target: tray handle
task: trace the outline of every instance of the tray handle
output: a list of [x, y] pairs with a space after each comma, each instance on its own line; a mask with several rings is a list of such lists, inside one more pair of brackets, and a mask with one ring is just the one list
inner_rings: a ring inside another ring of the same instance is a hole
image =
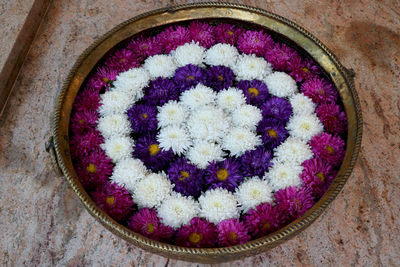
[[52, 166], [58, 176], [63, 176], [62, 170], [60, 169], [57, 158], [54, 145], [53, 136], [51, 136], [47, 142], [46, 141], [45, 148], [46, 150], [49, 154]]

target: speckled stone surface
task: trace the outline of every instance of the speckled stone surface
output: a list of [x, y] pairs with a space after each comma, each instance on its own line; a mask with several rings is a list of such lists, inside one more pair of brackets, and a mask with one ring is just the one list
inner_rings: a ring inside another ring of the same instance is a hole
[[[120, 22], [150, 9], [183, 3], [183, 1], [54, 0], [32, 46], [0, 123], [0, 266], [40, 266], [189, 266], [190, 263], [168, 259], [145, 252], [114, 236], [89, 215], [63, 179], [56, 177], [44, 148], [45, 142], [50, 135], [49, 120], [56, 94], [71, 67], [82, 51], [98, 37]], [[400, 64], [400, 3], [396, 1], [365, 2], [355, 1], [292, 1], [285, 3], [278, 1], [246, 1], [241, 2], [272, 11], [296, 22], [306, 28], [330, 48], [346, 66], [354, 69], [356, 73], [355, 84], [361, 100], [364, 120], [364, 134], [361, 153], [352, 175], [342, 191], [324, 214], [301, 234], [281, 245], [260, 255], [225, 264], [221, 266], [275, 265], [280, 266], [325, 266], [329, 265], [344, 266], [394, 266], [400, 263], [400, 220], [397, 216], [400, 209]]]

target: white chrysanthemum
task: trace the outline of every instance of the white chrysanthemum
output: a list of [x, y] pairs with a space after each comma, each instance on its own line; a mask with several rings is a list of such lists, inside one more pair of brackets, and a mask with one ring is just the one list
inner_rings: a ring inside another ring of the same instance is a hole
[[260, 57], [256, 57], [253, 53], [252, 55], [241, 55], [238, 59], [235, 66], [233, 68], [237, 80], [250, 80], [255, 79], [262, 80], [268, 75], [272, 72], [271, 65], [264, 59]]
[[228, 112], [231, 112], [239, 106], [245, 104], [246, 100], [245, 96], [244, 96], [242, 91], [237, 89], [238, 88], [229, 88], [219, 92], [217, 96], [217, 103], [220, 108], [222, 108]]
[[274, 72], [266, 77], [264, 81], [266, 84], [270, 93], [273, 95], [280, 97], [289, 97], [291, 96], [298, 91], [296, 81], [289, 75], [283, 72]]
[[238, 200], [239, 206], [241, 210], [245, 213], [249, 210], [257, 206], [262, 203], [271, 202], [273, 197], [271, 188], [268, 182], [257, 177], [252, 177], [241, 184], [236, 190], [235, 195]]
[[212, 104], [215, 102], [216, 94], [212, 89], [204, 85], [200, 84], [198, 84], [195, 88], [188, 90], [187, 90], [181, 94], [180, 99], [182, 103], [183, 104], [188, 107], [192, 109], [195, 109], [203, 106], [208, 104]]
[[233, 111], [232, 116], [232, 121], [235, 126], [243, 127], [247, 127], [251, 129], [255, 129], [259, 121], [261, 121], [262, 117], [262, 111], [258, 108], [254, 106], [250, 105], [242, 105]]
[[278, 147], [274, 149], [274, 153], [275, 157], [274, 162], [286, 162], [298, 164], [302, 164], [306, 160], [312, 158], [313, 154], [309, 145], [304, 141], [298, 138], [293, 137], [289, 137], [282, 143]]
[[145, 60], [144, 67], [150, 74], [151, 78], [157, 78], [159, 77], [168, 78], [173, 76], [177, 67], [172, 56], [170, 55], [155, 55], [150, 57], [149, 57]]
[[198, 202], [199, 200], [201, 210], [200, 211], [200, 216], [206, 218], [210, 222], [217, 224], [223, 220], [233, 218], [239, 218], [239, 210], [238, 210], [236, 197], [225, 189], [218, 188], [216, 189], [209, 190], [199, 197]]
[[293, 113], [296, 115], [308, 115], [314, 113], [316, 105], [313, 102], [310, 98], [301, 93], [297, 93], [292, 96], [289, 100], [291, 105], [293, 109]]
[[314, 114], [309, 114], [311, 115], [295, 115], [291, 117], [286, 127], [286, 128], [289, 132], [290, 136], [297, 137], [305, 141], [309, 141], [314, 136], [322, 132], [323, 130], [323, 126], [318, 117]]
[[156, 207], [160, 205], [162, 201], [170, 195], [172, 191], [172, 185], [170, 181], [164, 174], [160, 173], [152, 173], [147, 176], [141, 180], [140, 180], [135, 184], [133, 192], [133, 198], [134, 202], [138, 204], [139, 208], [145, 207], [150, 208]]
[[261, 145], [261, 141], [260, 137], [250, 130], [246, 128], [240, 127], [235, 127], [223, 138], [223, 142], [222, 147], [225, 149], [230, 151], [231, 155], [235, 156], [239, 156], [243, 154], [249, 150], [253, 150], [256, 146]]
[[220, 43], [213, 46], [207, 50], [205, 60], [206, 64], [213, 66], [221, 65], [229, 67], [233, 67], [234, 66], [239, 55], [238, 51], [235, 47], [228, 44], [224, 44]]
[[177, 49], [171, 52], [172, 56], [173, 56], [178, 67], [181, 67], [189, 64], [198, 65], [202, 65], [204, 61], [205, 55], [205, 48], [199, 45], [199, 44], [192, 41], [192, 43], [187, 43], [178, 47]]
[[274, 191], [288, 187], [293, 186], [297, 186], [301, 185], [302, 181], [301, 180], [300, 175], [303, 169], [301, 165], [290, 163], [286, 163], [276, 162], [272, 168], [267, 172], [265, 173], [264, 177], [269, 183]]
[[164, 127], [170, 125], [179, 125], [183, 123], [187, 117], [188, 113], [188, 111], [186, 107], [180, 103], [176, 102], [178, 101], [171, 100], [162, 106], [158, 108], [159, 113], [158, 111], [157, 118], [159, 127]]
[[101, 95], [101, 99], [100, 102], [101, 104], [98, 110], [100, 114], [100, 115], [104, 116], [119, 113], [125, 113], [134, 102], [134, 98], [130, 95], [125, 92], [113, 90], [114, 91], [108, 91]]
[[104, 137], [107, 138], [111, 137], [113, 135], [128, 135], [131, 131], [130, 123], [126, 114], [113, 114], [102, 117], [99, 118], [98, 123], [97, 129], [101, 132]]
[[173, 194], [163, 201], [161, 205], [157, 210], [157, 212], [161, 220], [164, 224], [174, 228], [174, 229], [178, 228], [183, 225], [188, 224], [192, 218], [198, 216], [199, 210], [199, 204], [191, 198], [186, 197], [179, 194]]
[[136, 182], [142, 179], [146, 176], [148, 172], [146, 168], [141, 160], [131, 158], [127, 158], [118, 162], [113, 169], [113, 173], [110, 179], [120, 185], [125, 187], [128, 190], [132, 192], [134, 189]]
[[142, 68], [133, 68], [127, 71], [120, 73], [117, 77], [113, 84], [114, 86], [114, 90], [118, 90], [123, 91], [127, 93], [132, 96], [136, 101], [144, 96], [143, 88], [148, 85], [150, 79], [150, 75], [146, 69]]
[[224, 153], [223, 152], [220, 146], [214, 143], [210, 143], [205, 141], [199, 141], [201, 142], [196, 142], [188, 151], [186, 156], [190, 161], [192, 163], [196, 165], [200, 168], [202, 169], [206, 168], [209, 164], [210, 162], [215, 161], [219, 161], [223, 160]]
[[122, 136], [113, 136], [110, 138], [105, 139], [105, 141], [101, 146], [101, 148], [105, 150], [106, 153], [112, 160], [115, 163], [123, 159], [130, 157], [133, 149], [134, 142], [131, 138]]
[[166, 150], [172, 149], [172, 150], [175, 154], [180, 155], [184, 153], [189, 147], [192, 143], [188, 134], [184, 128], [177, 126], [167, 126], [165, 127], [160, 129], [160, 130], [157, 136], [157, 140], [159, 143], [160, 147]]

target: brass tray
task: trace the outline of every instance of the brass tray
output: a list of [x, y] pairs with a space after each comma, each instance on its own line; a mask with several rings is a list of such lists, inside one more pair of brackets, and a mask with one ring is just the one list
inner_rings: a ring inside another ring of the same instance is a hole
[[[52, 120], [52, 135], [46, 147], [52, 158], [56, 169], [60, 175], [64, 176], [87, 210], [110, 231], [139, 247], [151, 252], [167, 257], [196, 262], [213, 263], [228, 261], [250, 256], [260, 253], [274, 247], [299, 233], [313, 222], [327, 207], [342, 189], [352, 170], [360, 149], [362, 130], [362, 121], [360, 105], [353, 81], [354, 73], [343, 67], [329, 49], [304, 29], [289, 20], [264, 10], [238, 4], [222, 3], [200, 3], [183, 5], [161, 9], [142, 14], [120, 24], [104, 35], [87, 49], [83, 52], [70, 72], [58, 96]], [[346, 153], [343, 163], [336, 177], [326, 193], [305, 215], [279, 230], [264, 237], [236, 246], [220, 248], [186, 248], [155, 241], [134, 232], [119, 224], [111, 218], [95, 204], [80, 183], [72, 163], [69, 150], [69, 122], [72, 105], [81, 86], [90, 72], [106, 53], [119, 43], [139, 33], [148, 31], [167, 24], [183, 22], [194, 19], [205, 19], [211, 21], [222, 20], [241, 25], [246, 28], [258, 29], [262, 28], [277, 38], [297, 47], [316, 61], [338, 88], [348, 119], [348, 129]]]

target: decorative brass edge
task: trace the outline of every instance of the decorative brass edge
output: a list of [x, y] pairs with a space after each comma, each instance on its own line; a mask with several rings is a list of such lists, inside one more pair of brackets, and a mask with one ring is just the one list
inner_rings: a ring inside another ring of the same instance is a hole
[[[360, 149], [362, 134], [362, 120], [360, 104], [354, 85], [353, 75], [344, 67], [340, 63], [327, 47], [307, 31], [293, 22], [280, 16], [264, 10], [239, 4], [229, 3], [217, 3], [208, 2], [204, 3], [185, 4], [167, 8], [159, 9], [141, 14], [118, 25], [97, 40], [83, 52], [74, 65], [64, 83], [62, 88], [57, 97], [54, 116], [52, 120], [52, 133], [56, 162], [73, 190], [89, 212], [109, 230], [141, 248], [167, 257], [171, 257], [188, 261], [194, 261], [212, 263], [232, 260], [253, 255], [275, 246], [299, 233], [315, 220], [327, 207], [341, 190], [350, 175], [355, 163]], [[269, 235], [244, 244], [230, 247], [221, 248], [201, 249], [181, 247], [151, 240], [136, 233], [120, 225], [97, 207], [80, 184], [73, 180], [70, 172], [66, 167], [61, 153], [59, 141], [60, 136], [59, 121], [67, 90], [77, 69], [92, 50], [117, 31], [127, 25], [148, 16], [164, 12], [175, 12], [179, 10], [202, 7], [231, 8], [244, 10], [266, 16], [284, 23], [296, 30], [315, 43], [321, 50], [327, 54], [341, 73], [350, 92], [355, 111], [356, 121], [356, 133], [353, 140], [347, 140], [355, 143], [354, 147], [346, 169], [343, 175], [336, 178], [333, 184], [319, 202], [315, 205], [302, 217], [276, 232]]]

